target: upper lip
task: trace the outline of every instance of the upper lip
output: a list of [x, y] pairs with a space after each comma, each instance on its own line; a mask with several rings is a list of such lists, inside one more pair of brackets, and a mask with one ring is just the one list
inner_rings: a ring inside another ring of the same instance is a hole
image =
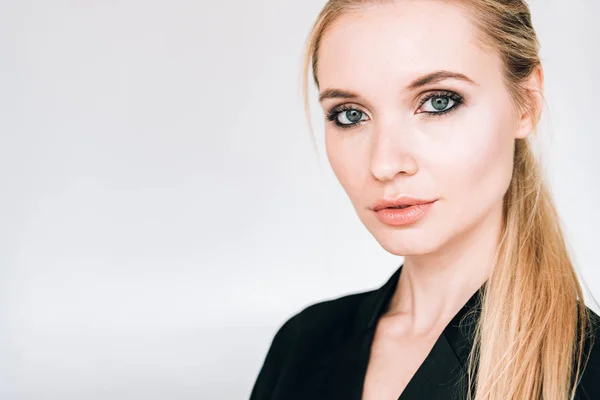
[[402, 196], [395, 199], [381, 199], [374, 203], [371, 209], [374, 211], [377, 211], [385, 208], [401, 206], [410, 205], [415, 205], [431, 203], [437, 200], [425, 200], [406, 196]]

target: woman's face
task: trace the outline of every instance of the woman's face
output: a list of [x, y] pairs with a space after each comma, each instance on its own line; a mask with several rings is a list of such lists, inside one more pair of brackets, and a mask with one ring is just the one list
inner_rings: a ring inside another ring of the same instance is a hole
[[[474, 226], [497, 226], [485, 223], [501, 217], [502, 200], [511, 180], [514, 143], [516, 137], [525, 137], [531, 129], [512, 108], [510, 95], [503, 83], [500, 60], [495, 53], [483, 50], [476, 41], [475, 29], [464, 10], [442, 1], [408, 1], [365, 8], [358, 13], [347, 14], [338, 19], [325, 34], [321, 44], [317, 69], [321, 95], [331, 94], [320, 100], [327, 117], [331, 110], [331, 120], [326, 120], [325, 139], [328, 159], [336, 176], [349, 197], [362, 222], [386, 250], [397, 255], [416, 255], [436, 252], [453, 239], [473, 231]], [[371, 208], [380, 199], [395, 199], [402, 196], [435, 201], [421, 219], [400, 226], [383, 223]], [[420, 79], [440, 70], [449, 75], [440, 79]]]

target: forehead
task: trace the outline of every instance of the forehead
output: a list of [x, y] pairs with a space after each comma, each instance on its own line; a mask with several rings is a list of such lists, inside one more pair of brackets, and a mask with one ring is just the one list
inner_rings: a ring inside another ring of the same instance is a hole
[[449, 2], [433, 0], [405, 1], [366, 7], [360, 10], [342, 15], [329, 27], [321, 41], [317, 69], [319, 83], [322, 88], [328, 87], [353, 88], [357, 90], [364, 88], [374, 89], [406, 84], [417, 76], [437, 70], [447, 70], [464, 74], [479, 84], [499, 76], [501, 71], [499, 59], [494, 52], [483, 49], [477, 38], [478, 32], [465, 10]]

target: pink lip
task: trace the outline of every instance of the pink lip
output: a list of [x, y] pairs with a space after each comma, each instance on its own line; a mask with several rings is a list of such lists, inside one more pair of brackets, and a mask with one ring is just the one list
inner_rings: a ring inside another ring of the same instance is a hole
[[373, 210], [380, 221], [385, 224], [393, 226], [398, 226], [407, 225], [415, 222], [424, 216], [435, 202], [435, 201], [425, 203], [419, 203], [402, 209], [394, 208], [380, 208], [378, 209], [374, 208]]
[[402, 196], [394, 199], [382, 199], [374, 203], [374, 205], [370, 208], [374, 211], [378, 211], [385, 208], [401, 206], [411, 205], [419, 205], [431, 203], [437, 200], [428, 200], [413, 198], [406, 196]]

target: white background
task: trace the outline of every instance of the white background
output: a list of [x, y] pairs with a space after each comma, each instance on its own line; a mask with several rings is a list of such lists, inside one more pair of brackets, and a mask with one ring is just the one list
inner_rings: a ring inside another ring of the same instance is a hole
[[[300, 100], [300, 65], [305, 36], [325, 1], [238, 0], [224, 1], [89, 0], [0, 1], [0, 364], [0, 399], [246, 399], [274, 333], [287, 317], [313, 302], [380, 286], [403, 260], [384, 252], [361, 224], [327, 164], [322, 143], [322, 115], [313, 94], [313, 123], [320, 143], [319, 156], [314, 153]], [[600, 214], [600, 78], [600, 2], [593, 0], [539, 0], [532, 3], [533, 18], [541, 41], [548, 104], [541, 134], [547, 143], [545, 157], [551, 182], [577, 268], [593, 294], [600, 299], [600, 264], [598, 257]]]

